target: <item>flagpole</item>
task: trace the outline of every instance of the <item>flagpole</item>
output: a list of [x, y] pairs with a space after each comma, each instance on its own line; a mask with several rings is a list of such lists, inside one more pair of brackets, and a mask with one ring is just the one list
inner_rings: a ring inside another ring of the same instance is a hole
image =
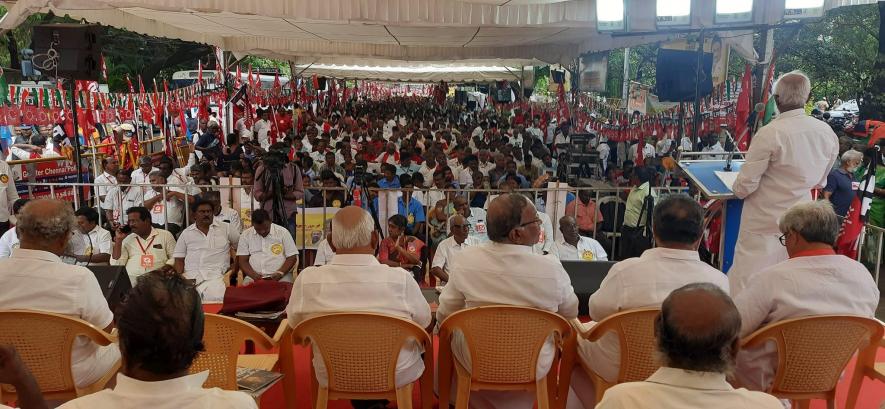
[[[73, 138], [75, 146], [74, 149], [75, 162], [78, 170], [77, 175], [77, 183], [80, 184], [84, 183], [83, 173], [82, 175], [81, 154], [80, 149], [81, 147], [78, 132], [77, 110], [75, 90], [75, 81], [71, 78], [69, 89], [70, 87], [70, 100], [72, 115], [73, 132], [74, 132]], [[85, 199], [85, 186], [80, 185], [81, 193], [81, 198]]]

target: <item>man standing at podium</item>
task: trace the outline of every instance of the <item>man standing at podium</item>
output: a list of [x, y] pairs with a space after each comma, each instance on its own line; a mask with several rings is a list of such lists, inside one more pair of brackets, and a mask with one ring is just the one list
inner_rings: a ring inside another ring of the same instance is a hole
[[785, 211], [798, 202], [811, 200], [811, 190], [825, 186], [828, 174], [838, 157], [838, 138], [827, 124], [805, 114], [804, 107], [809, 98], [811, 87], [809, 79], [798, 70], [782, 75], [776, 82], [773, 93], [779, 114], [771, 123], [761, 128], [754, 138], [733, 187], [734, 194], [744, 201], [738, 239], [736, 245], [733, 266], [728, 272], [732, 296], [736, 295], [746, 286], [752, 275], [765, 268], [788, 259], [786, 250], [779, 240], [778, 220]]

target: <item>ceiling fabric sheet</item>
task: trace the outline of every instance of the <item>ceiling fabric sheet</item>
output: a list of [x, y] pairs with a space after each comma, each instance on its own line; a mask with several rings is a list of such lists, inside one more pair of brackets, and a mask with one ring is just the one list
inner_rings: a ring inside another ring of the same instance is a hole
[[[654, 0], [635, 0], [628, 3], [630, 35], [612, 35], [596, 31], [596, 0], [226, 0], [0, 0], [10, 10], [0, 21], [0, 31], [13, 29], [31, 14], [48, 11], [145, 34], [210, 44], [240, 55], [249, 54], [309, 64], [394, 65], [398, 62], [449, 63], [456, 61], [499, 61], [517, 66], [527, 62], [546, 63], [568, 63], [581, 54], [667, 40], [677, 34], [655, 31]], [[756, 0], [753, 24], [774, 24], [782, 19], [784, 0]], [[713, 27], [713, 0], [694, 0], [692, 7], [692, 28]], [[872, 0], [825, 0], [826, 8], [876, 2]]]

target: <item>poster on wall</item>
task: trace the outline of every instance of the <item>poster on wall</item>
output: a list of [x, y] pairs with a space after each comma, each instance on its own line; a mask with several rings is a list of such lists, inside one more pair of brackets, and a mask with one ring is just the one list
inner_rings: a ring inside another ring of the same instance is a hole
[[313, 249], [317, 249], [318, 243], [324, 239], [326, 235], [325, 227], [326, 221], [331, 220], [334, 215], [341, 209], [330, 207], [320, 208], [311, 208], [299, 209], [300, 213], [296, 216], [297, 224], [295, 234], [295, 243], [297, 248]]
[[641, 84], [634, 82], [630, 82], [629, 88], [627, 106], [627, 112], [632, 113], [638, 112], [643, 115], [647, 113], [647, 107], [649, 91], [647, 87]]

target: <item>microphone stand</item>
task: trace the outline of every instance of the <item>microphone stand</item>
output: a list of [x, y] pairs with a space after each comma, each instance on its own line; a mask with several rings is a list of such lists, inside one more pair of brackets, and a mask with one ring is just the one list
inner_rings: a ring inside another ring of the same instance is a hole
[[727, 157], [725, 167], [722, 169], [727, 172], [732, 172], [732, 163], [734, 155], [739, 145], [748, 134], [750, 128], [746, 128], [742, 133], [737, 140], [733, 141], [733, 145]]

